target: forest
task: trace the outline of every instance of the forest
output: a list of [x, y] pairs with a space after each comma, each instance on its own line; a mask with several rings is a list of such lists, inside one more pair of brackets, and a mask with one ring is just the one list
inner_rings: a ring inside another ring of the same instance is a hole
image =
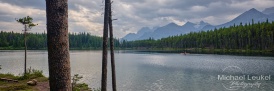
[[[227, 28], [223, 28], [206, 31], [192, 32], [183, 35], [171, 36], [167, 38], [164, 38], [157, 40], [152, 39], [152, 38], [144, 40], [128, 41], [125, 40], [121, 41], [118, 39], [114, 39], [114, 45], [116, 48], [127, 49], [165, 49], [169, 48], [174, 49], [188, 49], [192, 48], [213, 49], [231, 49], [254, 50], [263, 50], [274, 51], [274, 22], [270, 22], [266, 21], [267, 22], [262, 22], [254, 23], [254, 22], [246, 24], [234, 25]], [[92, 35], [84, 32], [85, 33], [69, 33], [69, 43], [70, 49], [98, 49], [102, 48], [102, 37]], [[0, 36], [0, 49], [24, 49], [24, 34], [22, 33], [7, 32], [1, 31]], [[47, 49], [47, 37], [46, 33], [27, 33], [27, 45], [28, 49]]]
[[[102, 48], [102, 37], [94, 36], [88, 33], [82, 32], [84, 33], [69, 33], [69, 43], [70, 49], [97, 49]], [[0, 49], [24, 49], [24, 34], [22, 33], [7, 32], [1, 31], [0, 34]], [[27, 45], [28, 49], [46, 49], [47, 47], [47, 34], [45, 33], [28, 33], [26, 37], [27, 37]], [[117, 47], [119, 46], [119, 41], [116, 39], [114, 39], [114, 46]]]
[[260, 22], [256, 23], [252, 22], [247, 24], [234, 25], [227, 28], [223, 28], [206, 31], [192, 32], [183, 35], [171, 36], [167, 38], [163, 38], [158, 40], [155, 40], [151, 38], [146, 40], [128, 41], [124, 41], [122, 42], [121, 47], [125, 48], [146, 49], [161, 49], [165, 48], [165, 49], [169, 48], [176, 49], [188, 49], [192, 48], [211, 49], [231, 49], [252, 50], [264, 50], [273, 51], [274, 49], [274, 22], [268, 22], [268, 20], [265, 22]]

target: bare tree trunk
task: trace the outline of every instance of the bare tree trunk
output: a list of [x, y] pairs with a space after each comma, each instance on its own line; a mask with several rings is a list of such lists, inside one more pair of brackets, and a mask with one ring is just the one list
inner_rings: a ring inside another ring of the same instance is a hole
[[24, 67], [24, 75], [25, 75], [27, 70], [26, 69], [26, 63], [27, 57], [27, 53], [26, 49], [27, 50], [26, 37], [27, 25], [25, 23], [25, 27], [24, 25], [25, 28], [24, 33], [24, 41], [25, 49], [25, 54]]
[[69, 47], [68, 30], [68, 0], [46, 0], [46, 4], [47, 24], [47, 30], [48, 50], [48, 58], [49, 70], [50, 90], [53, 91], [71, 91], [71, 84], [70, 63]]
[[108, 45], [107, 47], [108, 43], [107, 45], [108, 39], [108, 32], [109, 16], [109, 12], [110, 6], [109, 8], [110, 2], [110, 0], [105, 0], [105, 6], [104, 17], [104, 21], [103, 36], [103, 45], [102, 60], [102, 71], [101, 86], [101, 91], [107, 91], [107, 49]]
[[114, 48], [113, 33], [112, 18], [112, 14], [111, 5], [110, 3], [109, 17], [109, 25], [110, 39], [110, 43], [111, 57], [111, 62], [112, 76], [112, 85], [113, 91], [117, 91], [116, 86], [116, 75], [115, 66], [115, 62], [114, 58], [115, 60], [114, 55]]

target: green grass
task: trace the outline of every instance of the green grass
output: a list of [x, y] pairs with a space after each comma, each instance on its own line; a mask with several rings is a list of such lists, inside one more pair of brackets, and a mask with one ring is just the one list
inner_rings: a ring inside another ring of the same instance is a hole
[[[0, 78], [6, 78], [16, 80], [18, 80], [18, 82], [14, 82], [0, 81], [0, 91], [38, 91], [36, 87], [35, 89], [35, 86], [31, 86], [27, 85], [27, 82], [32, 79], [36, 79], [38, 82], [47, 82], [50, 80], [42, 74], [42, 71], [32, 69], [28, 69], [27, 73], [24, 75], [16, 76], [12, 74], [0, 74]], [[85, 83], [77, 83], [82, 77], [77, 74], [73, 76], [73, 80], [75, 83], [74, 88], [73, 86], [73, 91], [100, 91], [100, 88], [89, 88], [87, 84]]]
[[31, 88], [33, 87], [28, 86], [28, 85], [21, 82], [19, 83], [12, 83], [14, 84], [8, 83], [2, 83], [1, 81], [0, 85], [1, 83], [0, 90], [1, 91], [31, 91], [35, 90]]
[[78, 74], [75, 74], [72, 78], [72, 91], [100, 91], [100, 88], [89, 88], [87, 84], [85, 83], [78, 83], [79, 80], [83, 78], [83, 77]]
[[39, 70], [32, 69], [28, 69], [26, 74], [24, 74], [17, 79], [20, 80], [25, 80], [37, 78], [41, 77], [45, 77], [43, 74], [43, 72]]
[[37, 91], [37, 89], [33, 86], [28, 86], [27, 83], [30, 79], [35, 79], [39, 82], [43, 82], [48, 81], [48, 77], [47, 79], [42, 73], [42, 71], [31, 69], [29, 69], [25, 75], [16, 76], [12, 74], [9, 73], [5, 74], [0, 74], [0, 78], [5, 78], [9, 79], [18, 80], [18, 82], [14, 82], [0, 81], [0, 91]]
[[12, 74], [8, 73], [6, 74], [0, 74], [0, 78], [5, 78], [12, 79], [16, 79], [16, 81], [19, 77], [20, 76], [15, 76]]

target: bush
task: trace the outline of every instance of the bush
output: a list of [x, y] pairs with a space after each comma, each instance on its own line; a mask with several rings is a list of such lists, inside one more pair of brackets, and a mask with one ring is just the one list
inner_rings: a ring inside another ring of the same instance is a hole
[[72, 91], [100, 91], [100, 90], [98, 87], [97, 89], [93, 88], [92, 89], [88, 87], [89, 86], [85, 83], [77, 83], [77, 82], [84, 77], [80, 76], [78, 75], [80, 74], [75, 74], [72, 78]]
[[37, 70], [29, 68], [26, 73], [19, 77], [18, 80], [21, 80], [32, 79], [40, 77], [46, 77], [43, 75], [43, 71], [41, 70]]

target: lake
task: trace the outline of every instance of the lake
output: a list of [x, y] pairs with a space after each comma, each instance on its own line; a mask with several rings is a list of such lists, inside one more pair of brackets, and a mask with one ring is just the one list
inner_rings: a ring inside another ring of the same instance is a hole
[[[274, 57], [246, 56], [220, 55], [208, 54], [187, 54], [187, 55], [176, 53], [164, 53], [142, 52], [121, 50], [119, 51], [115, 51], [117, 86], [118, 91], [194, 91], [221, 91], [226, 90], [255, 91], [267, 91], [274, 90]], [[70, 52], [71, 70], [72, 74], [78, 74], [82, 76], [81, 82], [87, 83], [91, 88], [100, 88], [101, 72], [102, 51], [80, 51], [74, 50]], [[0, 53], [0, 64], [2, 68], [0, 73], [22, 74], [24, 70], [24, 51], [20, 50], [2, 50]], [[43, 50], [40, 51], [36, 50], [29, 50], [28, 53], [27, 66], [35, 69], [42, 70], [44, 75], [48, 76], [48, 68], [47, 51]], [[108, 63], [108, 89], [111, 90], [111, 77], [110, 60]], [[268, 76], [271, 79], [267, 79]]]

